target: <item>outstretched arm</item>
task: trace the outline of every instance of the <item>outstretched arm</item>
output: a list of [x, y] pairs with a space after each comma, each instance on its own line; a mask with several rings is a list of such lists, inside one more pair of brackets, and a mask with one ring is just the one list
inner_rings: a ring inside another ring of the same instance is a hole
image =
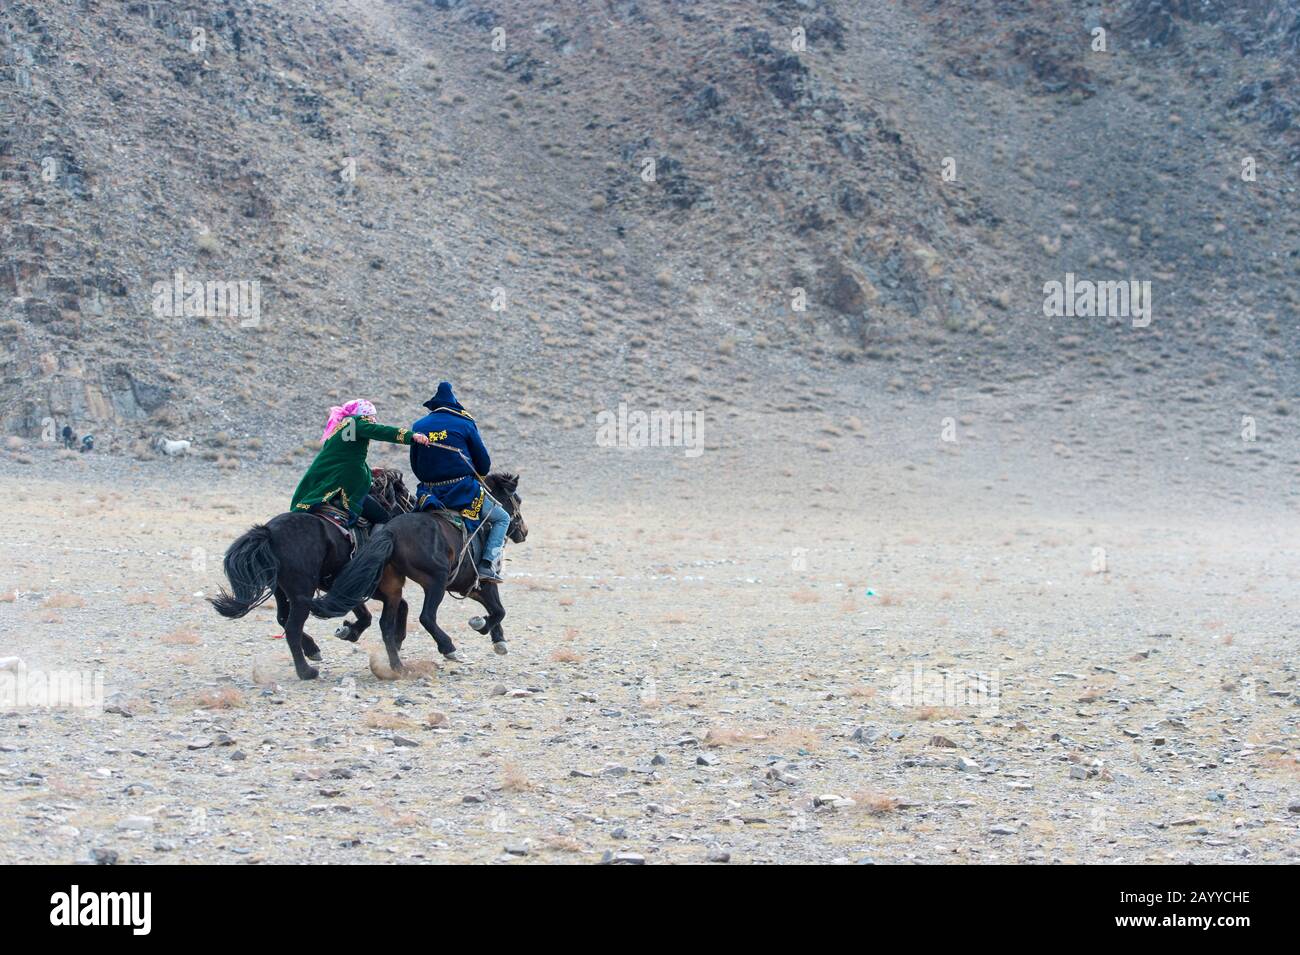
[[374, 440], [405, 445], [413, 443], [426, 444], [428, 439], [422, 434], [413, 432], [408, 429], [382, 425], [362, 419], [357, 419], [356, 430], [358, 437]]

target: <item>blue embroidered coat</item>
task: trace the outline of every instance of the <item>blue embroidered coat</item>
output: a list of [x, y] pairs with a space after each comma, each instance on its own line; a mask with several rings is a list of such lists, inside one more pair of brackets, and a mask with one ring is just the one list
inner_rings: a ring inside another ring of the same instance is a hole
[[426, 434], [430, 440], [429, 446], [413, 444], [410, 456], [411, 467], [419, 482], [416, 493], [419, 510], [443, 508], [460, 512], [464, 517], [475, 520], [479, 518], [485, 492], [476, 475], [487, 475], [492, 462], [473, 418], [455, 398], [449, 383], [443, 382], [433, 399], [424, 404], [431, 412], [414, 423], [411, 430]]

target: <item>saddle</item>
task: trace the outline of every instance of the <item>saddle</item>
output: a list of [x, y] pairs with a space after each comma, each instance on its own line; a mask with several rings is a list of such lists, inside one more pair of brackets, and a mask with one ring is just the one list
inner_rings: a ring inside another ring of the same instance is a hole
[[[323, 503], [314, 506], [309, 512], [321, 518], [334, 527], [350, 541], [350, 558], [355, 557], [359, 549], [365, 545], [372, 530], [372, 523], [365, 518], [328, 503]], [[393, 469], [371, 468], [372, 480], [370, 492], [389, 513], [393, 515], [410, 512], [413, 508], [414, 502], [404, 484], [399, 471]]]
[[358, 516], [353, 524], [353, 515], [342, 509], [329, 504], [321, 504], [312, 508], [310, 512], [338, 530], [350, 541], [350, 560], [368, 539], [371, 528], [370, 521]]

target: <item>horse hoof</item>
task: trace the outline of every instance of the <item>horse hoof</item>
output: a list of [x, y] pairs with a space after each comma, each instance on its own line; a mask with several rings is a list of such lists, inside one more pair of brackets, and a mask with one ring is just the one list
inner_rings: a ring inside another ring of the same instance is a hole
[[452, 652], [444, 654], [445, 659], [460, 664], [465, 664], [467, 661], [461, 656], [460, 656], [458, 651], [452, 651]]
[[316, 679], [319, 674], [319, 670], [315, 668], [307, 667], [302, 669], [298, 670], [298, 675], [300, 679], [307, 680]]
[[486, 632], [487, 628], [487, 622], [485, 618], [481, 616], [475, 616], [469, 620], [468, 624], [474, 631], [481, 633]]
[[314, 662], [321, 662], [322, 658], [321, 654], [318, 649], [315, 653], [307, 653], [306, 655], [308, 659]]
[[493, 649], [496, 654], [504, 656], [508, 654], [508, 648], [505, 641], [498, 641], [493, 643]]
[[337, 628], [334, 634], [336, 638], [350, 642], [356, 642], [359, 635], [355, 633], [350, 625], [344, 624]]

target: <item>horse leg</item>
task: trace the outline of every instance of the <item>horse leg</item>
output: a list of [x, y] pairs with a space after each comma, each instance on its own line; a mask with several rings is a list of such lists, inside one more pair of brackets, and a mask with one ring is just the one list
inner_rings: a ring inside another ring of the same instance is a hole
[[373, 616], [363, 601], [353, 610], [357, 620], [352, 624], [352, 629], [354, 633], [353, 642], [357, 640], [373, 622]]
[[500, 655], [506, 655], [508, 650], [501, 623], [507, 613], [500, 599], [498, 587], [495, 583], [483, 582], [471, 596], [485, 607], [488, 612], [487, 618], [475, 618], [470, 621], [470, 627], [481, 633], [490, 633], [494, 651]]
[[377, 589], [377, 593], [384, 604], [380, 620], [381, 632], [390, 666], [394, 671], [400, 671], [402, 667], [399, 651], [404, 634], [405, 620], [405, 601], [401, 598], [404, 579], [389, 566], [384, 571]]
[[397, 633], [396, 638], [399, 649], [406, 637], [409, 606], [407, 601], [403, 598], [400, 602], [397, 614]]
[[[293, 658], [296, 673], [300, 679], [308, 680], [318, 677], [319, 670], [309, 665], [304, 654], [304, 635], [302, 627], [309, 614], [309, 605], [312, 594], [308, 593], [295, 598], [291, 597], [285, 628], [285, 638]], [[310, 646], [315, 647], [314, 641]]]
[[334, 635], [338, 638], [350, 642], [357, 642], [362, 633], [372, 624], [373, 616], [363, 602], [352, 609], [357, 620], [346, 620], [336, 630]]
[[[276, 612], [277, 622], [287, 634], [287, 624], [290, 614], [290, 600], [282, 588], [276, 587], [274, 594], [276, 605]], [[321, 653], [319, 647], [304, 630], [301, 634], [301, 643], [305, 656], [314, 661], [321, 661]]]
[[434, 638], [440, 653], [445, 657], [455, 662], [464, 662], [457, 654], [455, 646], [449, 635], [438, 625], [436, 617], [438, 608], [445, 594], [445, 588], [441, 585], [433, 583], [425, 587], [425, 597], [420, 616], [420, 622]]
[[276, 616], [278, 625], [283, 629], [286, 625], [289, 613], [289, 600], [287, 594], [277, 585], [274, 591], [274, 596], [276, 607]]

